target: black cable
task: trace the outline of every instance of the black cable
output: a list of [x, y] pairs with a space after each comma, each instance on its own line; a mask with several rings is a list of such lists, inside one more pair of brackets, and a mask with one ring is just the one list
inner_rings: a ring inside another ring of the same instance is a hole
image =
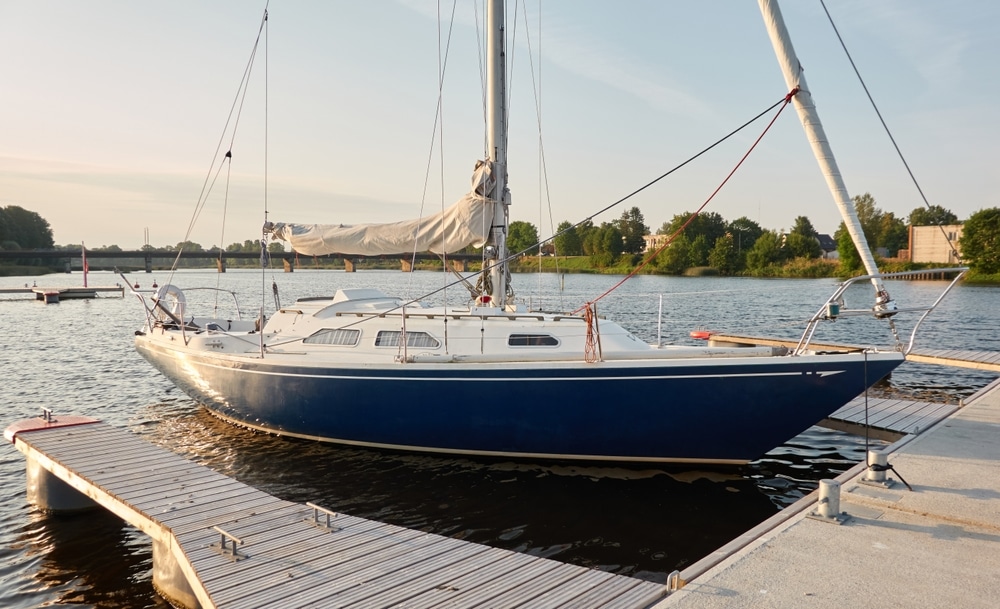
[[[929, 202], [910, 167], [876, 104], [870, 92], [844, 42], [823, 0], [819, 0], [836, 35], [856, 75], [872, 106], [885, 131], [925, 205], [929, 210], [933, 207]], [[944, 237], [956, 259], [961, 259], [960, 255], [953, 246], [942, 225], [938, 224]]]

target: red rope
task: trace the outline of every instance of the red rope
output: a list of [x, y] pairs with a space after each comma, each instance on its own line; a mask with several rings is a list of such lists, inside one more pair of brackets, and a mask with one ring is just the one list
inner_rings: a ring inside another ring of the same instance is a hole
[[632, 271], [617, 283], [602, 294], [572, 312], [572, 314], [576, 314], [585, 309], [589, 309], [592, 304], [599, 301], [617, 289], [634, 276], [672, 243], [703, 210], [721, 190], [749, 156], [776, 121], [784, 109], [791, 101], [800, 89], [796, 87], [785, 96], [785, 101], [762, 132], [725, 178], [698, 209], [690, 215], [683, 225], [679, 228], [658, 248]]
[[586, 363], [593, 363], [597, 361], [598, 357], [595, 333], [594, 328], [594, 307], [588, 302], [584, 311], [583, 316], [587, 326], [585, 344], [585, 350], [584, 357]]

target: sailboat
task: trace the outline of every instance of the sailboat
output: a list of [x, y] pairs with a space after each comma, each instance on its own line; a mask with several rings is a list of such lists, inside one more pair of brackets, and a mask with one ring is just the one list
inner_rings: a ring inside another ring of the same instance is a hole
[[[488, 9], [488, 156], [477, 163], [468, 195], [438, 215], [402, 223], [354, 226], [265, 223], [265, 236], [289, 241], [294, 250], [305, 255], [371, 255], [429, 251], [445, 255], [470, 245], [483, 248], [483, 270], [468, 302], [435, 307], [365, 288], [338, 289], [332, 296], [304, 298], [249, 321], [206, 316], [188, 310], [183, 289], [164, 284], [153, 298], [140, 294], [147, 320], [134, 338], [137, 351], [174, 383], [218, 417], [259, 431], [355, 446], [441, 454], [566, 461], [743, 463], [789, 440], [854, 398], [905, 361], [902, 349], [823, 353], [811, 350], [807, 335], [793, 351], [738, 346], [661, 346], [648, 344], [614, 321], [596, 317], [592, 309], [558, 314], [533, 310], [512, 298], [506, 241], [510, 195], [507, 179], [503, 1], [491, 0]], [[778, 38], [790, 87], [798, 90], [794, 102], [808, 128], [820, 130], [808, 136], [820, 149], [826, 144], [776, 6], [764, 0], [761, 5]], [[898, 312], [881, 281], [838, 172], [826, 169], [846, 221], [867, 264], [877, 300], [865, 314], [887, 319]], [[840, 315], [836, 298], [821, 307], [815, 321]], [[832, 163], [828, 149], [819, 156]]]

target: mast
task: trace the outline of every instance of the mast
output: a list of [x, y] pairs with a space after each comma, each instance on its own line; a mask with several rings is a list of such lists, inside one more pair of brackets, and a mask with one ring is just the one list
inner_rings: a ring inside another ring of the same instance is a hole
[[[789, 90], [799, 89], [793, 99], [794, 105], [820, 168], [868, 274], [877, 275], [879, 271], [865, 237], [853, 203], [849, 196], [829, 143], [825, 134], [804, 76], [803, 69], [796, 55], [776, 0], [758, 0], [763, 18]], [[873, 277], [871, 281], [876, 291], [875, 311], [877, 316], [890, 316], [897, 309], [879, 277]]]
[[494, 216], [486, 249], [486, 263], [490, 266], [491, 304], [502, 308], [506, 305], [507, 249], [506, 244], [509, 195], [507, 188], [506, 160], [506, 135], [504, 25], [504, 0], [489, 0], [487, 12], [487, 157], [493, 164], [493, 174], [495, 178], [495, 189], [491, 196], [496, 202], [494, 206]]

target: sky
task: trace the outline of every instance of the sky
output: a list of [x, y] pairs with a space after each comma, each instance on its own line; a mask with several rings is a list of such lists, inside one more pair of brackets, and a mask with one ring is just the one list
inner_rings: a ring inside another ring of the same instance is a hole
[[[261, 24], [265, 1], [234, 0], [150, 2], [46, 0], [0, 3], [0, 206], [17, 205], [38, 213], [50, 223], [56, 244], [142, 246], [194, 241], [208, 247], [259, 238], [266, 211], [271, 221], [347, 224], [404, 220], [439, 211], [467, 192], [474, 161], [484, 155], [481, 2], [272, 0], [235, 133], [223, 133]], [[671, 0], [542, 0], [509, 6], [511, 219], [534, 223], [544, 238], [562, 221], [579, 222], [658, 177], [776, 102], [787, 92], [755, 1], [676, 2]], [[981, 208], [996, 207], [1000, 154], [999, 2], [984, 0], [950, 3], [926, 0], [825, 0], [839, 31], [927, 199], [964, 219]], [[850, 195], [871, 193], [879, 208], [904, 219], [923, 202], [868, 101], [818, 1], [791, 0], [781, 9]], [[833, 233], [841, 221], [794, 112], [788, 109], [707, 209], [731, 221], [743, 215], [771, 230], [789, 230], [797, 216], [807, 216], [819, 232]], [[593, 219], [610, 222], [635, 205], [653, 232], [673, 216], [699, 208], [737, 163], [766, 124], [759, 123], [647, 190]], [[233, 153], [232, 165], [215, 175], [212, 157], [219, 145]], [[442, 115], [435, 122], [440, 82]]]

